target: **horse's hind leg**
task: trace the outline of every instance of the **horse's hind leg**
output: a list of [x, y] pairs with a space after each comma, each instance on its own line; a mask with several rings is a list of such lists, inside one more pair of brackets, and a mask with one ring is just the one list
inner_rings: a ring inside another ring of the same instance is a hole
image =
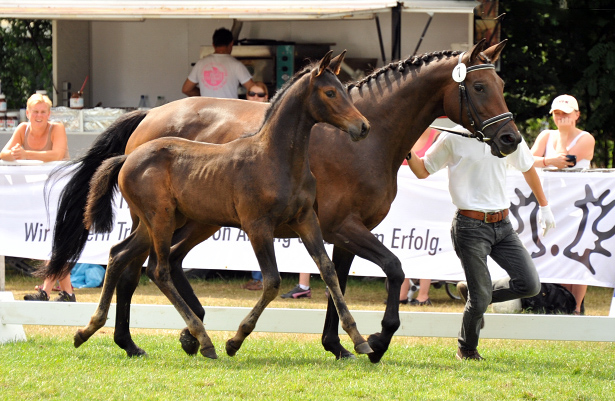
[[[333, 234], [334, 238], [333, 243], [337, 246], [341, 246], [349, 252], [379, 265], [383, 270], [387, 277], [389, 285], [386, 308], [382, 322], [382, 332], [369, 335], [368, 342], [374, 352], [369, 355], [370, 361], [374, 363], [379, 362], [382, 357], [387, 350], [394, 334], [400, 326], [399, 311], [399, 296], [401, 285], [405, 276], [398, 258], [389, 250], [360, 222], [349, 220]], [[327, 327], [331, 330], [330, 336], [334, 336], [332, 323], [326, 322]], [[343, 272], [339, 266], [340, 273], [347, 273], [351, 265], [348, 265]], [[331, 309], [331, 302], [327, 308]], [[331, 318], [328, 312], [327, 316]]]
[[276, 262], [273, 241], [273, 232], [266, 230], [259, 230], [267, 234], [260, 234], [256, 231], [246, 228], [246, 232], [249, 237], [263, 275], [263, 292], [256, 304], [250, 312], [242, 321], [234, 337], [228, 340], [226, 344], [226, 351], [229, 356], [234, 356], [241, 347], [244, 340], [253, 331], [258, 320], [264, 310], [267, 306], [277, 295], [279, 291], [281, 281]]
[[[184, 273], [182, 266], [183, 261], [188, 252], [198, 244], [204, 241], [216, 232], [220, 228], [216, 226], [204, 226], [190, 221], [174, 233], [173, 240], [173, 245], [169, 260], [171, 272], [171, 277], [176, 288], [190, 308], [202, 322], [204, 319], [205, 311]], [[199, 350], [200, 345], [197, 339], [192, 335], [187, 327], [182, 330], [180, 337], [180, 341], [182, 348], [187, 354], [192, 355], [196, 354]]]
[[79, 329], [74, 336], [74, 346], [78, 347], [86, 341], [99, 329], [105, 325], [109, 309], [113, 294], [121, 274], [124, 270], [128, 263], [149, 249], [149, 238], [147, 231], [143, 225], [139, 225], [127, 238], [111, 248], [109, 259], [98, 307], [92, 316], [87, 326], [83, 329]]
[[144, 252], [142, 255], [134, 259], [122, 274], [117, 285], [116, 292], [117, 297], [116, 314], [116, 319], [114, 335], [114, 341], [120, 348], [124, 349], [129, 357], [146, 355], [146, 352], [135, 344], [131, 336], [130, 329], [130, 309], [132, 298], [140, 280], [143, 264], [148, 254]]
[[307, 250], [315, 261], [328, 288], [338, 313], [343, 329], [347, 332], [354, 344], [355, 351], [360, 354], [369, 354], [373, 352], [369, 344], [361, 335], [356, 327], [356, 323], [348, 308], [343, 296], [333, 263], [328, 256], [324, 247], [322, 234], [314, 210], [310, 207], [303, 221], [299, 221], [291, 226], [301, 237]]
[[175, 286], [171, 278], [169, 260], [171, 236], [166, 234], [173, 228], [173, 220], [172, 216], [168, 216], [161, 213], [156, 216], [159, 224], [152, 224], [149, 230], [152, 236], [152, 242], [156, 253], [157, 263], [155, 268], [148, 264], [147, 273], [150, 278], [154, 281], [159, 288], [168, 298], [182, 317], [186, 322], [190, 332], [193, 336], [197, 338], [201, 347], [200, 351], [202, 355], [208, 358], [216, 359], [217, 357], [214, 346], [206, 332], [202, 321], [191, 309], [180, 294]]

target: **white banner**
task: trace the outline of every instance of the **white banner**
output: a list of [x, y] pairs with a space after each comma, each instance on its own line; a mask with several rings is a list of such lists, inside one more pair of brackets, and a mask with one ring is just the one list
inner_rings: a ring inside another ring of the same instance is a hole
[[[510, 218], [535, 262], [542, 282], [574, 283], [608, 287], [615, 287], [615, 269], [611, 257], [615, 249], [615, 196], [610, 189], [615, 177], [613, 172], [539, 172], [558, 226], [543, 238], [537, 222], [538, 205], [520, 173], [511, 170], [508, 179], [511, 210]], [[401, 260], [407, 277], [455, 280], [462, 280], [464, 276], [450, 239], [450, 226], [455, 210], [449, 197], [447, 171], [442, 171], [424, 180], [417, 180], [406, 166], [402, 166], [398, 178], [399, 191], [387, 217], [372, 233]], [[49, 259], [57, 199], [64, 182], [57, 183], [52, 190], [50, 218], [46, 214], [43, 193], [46, 178], [54, 163], [26, 166], [0, 165], [0, 255], [40, 259]], [[248, 239], [243, 230], [224, 228], [191, 251], [184, 263], [185, 268], [252, 271], [259, 268]], [[80, 261], [90, 263], [107, 264], [109, 248], [129, 234], [131, 223], [126, 204], [120, 201], [116, 211], [115, 228], [110, 234], [91, 236]], [[280, 272], [319, 272], [299, 239], [276, 239], [275, 247]], [[356, 257], [350, 274], [364, 276], [385, 276], [379, 267], [367, 261]], [[491, 261], [490, 269], [493, 278], [505, 277], [504, 271]], [[332, 246], [326, 245], [331, 257]]]

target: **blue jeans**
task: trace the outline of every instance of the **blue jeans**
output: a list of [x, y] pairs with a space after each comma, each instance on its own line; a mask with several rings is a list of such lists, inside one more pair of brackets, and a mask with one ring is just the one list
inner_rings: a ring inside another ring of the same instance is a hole
[[259, 269], [259, 271], [253, 271], [251, 272], [252, 278], [253, 280], [262, 281], [263, 279], [262, 273]]
[[[488, 223], [461, 215], [457, 213], [453, 222], [451, 232], [454, 249], [461, 262], [466, 278], [468, 289], [468, 301], [465, 306], [463, 314], [462, 325], [458, 338], [459, 347], [465, 350], [477, 350], [481, 323], [485, 312], [490, 302], [501, 302], [521, 298], [535, 296], [540, 290], [540, 280], [532, 259], [513, 228], [508, 217], [497, 223]], [[492, 282], [487, 264], [487, 255], [508, 273], [509, 277]]]

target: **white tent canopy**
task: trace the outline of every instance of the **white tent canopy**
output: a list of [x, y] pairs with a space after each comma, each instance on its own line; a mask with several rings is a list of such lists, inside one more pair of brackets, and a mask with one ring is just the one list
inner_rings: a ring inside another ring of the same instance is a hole
[[400, 4], [403, 11], [411, 12], [436, 13], [440, 12], [453, 13], [471, 13], [478, 2], [462, 0], [412, 0], [402, 1], [378, 0], [352, 0], [342, 1], [320, 0], [231, 0], [219, 1], [167, 0], [163, 1], [135, 0], [122, 1], [114, 0], [61, 0], [57, 1], [31, 0], [3, 0], [0, 6], [0, 17], [7, 18], [40, 19], [113, 20], [199, 18], [234, 19], [246, 21], [251, 20], [293, 20], [371, 18], [376, 13], [386, 11]]

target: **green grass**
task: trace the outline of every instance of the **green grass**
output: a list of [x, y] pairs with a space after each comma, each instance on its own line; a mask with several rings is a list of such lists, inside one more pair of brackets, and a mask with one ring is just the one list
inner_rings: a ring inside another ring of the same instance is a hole
[[366, 399], [371, 400], [405, 399], [429, 400], [610, 400], [615, 392], [615, 345], [611, 343], [568, 343], [562, 342], [481, 340], [481, 351], [488, 359], [482, 362], [459, 362], [453, 357], [455, 339], [418, 339], [396, 338], [384, 359], [378, 364], [371, 364], [365, 355], [353, 361], [337, 361], [322, 349], [317, 335], [255, 334], [248, 339], [236, 357], [228, 357], [223, 352], [224, 341], [230, 337], [230, 333], [213, 333], [212, 338], [218, 349], [219, 359], [211, 361], [200, 356], [190, 357], [184, 354], [179, 347], [176, 333], [167, 332], [154, 334], [137, 333], [134, 339], [150, 353], [147, 357], [129, 359], [112, 341], [111, 330], [98, 334], [79, 349], [72, 348], [71, 333], [30, 335], [27, 342], [4, 344], [0, 364], [0, 398], [7, 400], [41, 399], [46, 400], [146, 400], [150, 399], [171, 400], [215, 399], [234, 400], [319, 400], [323, 399], [342, 400]]
[[[133, 330], [134, 341], [148, 352], [147, 358], [129, 358], [112, 341], [113, 328], [103, 328], [79, 349], [72, 347], [72, 336], [77, 328], [54, 326], [24, 326], [28, 341], [0, 345], [0, 400], [150, 400], [192, 400], [196, 399], [233, 400], [356, 400], [610, 400], [615, 399], [615, 344], [582, 342], [481, 340], [479, 348], [486, 362], [460, 362], [455, 359], [456, 339], [394, 337], [390, 349], [379, 364], [371, 364], [365, 355], [353, 361], [337, 361], [321, 347], [319, 335], [252, 333], [235, 358], [224, 353], [224, 343], [234, 333], [210, 332], [220, 359], [210, 360], [201, 356], [189, 357], [180, 349], [176, 330]], [[205, 305], [252, 306], [261, 292], [240, 290], [245, 278], [192, 281], [196, 293]], [[367, 281], [353, 277], [348, 284], [347, 300], [351, 309], [384, 310], [385, 291], [382, 280]], [[276, 299], [269, 307], [325, 308], [324, 284], [317, 278], [312, 278], [313, 299], [291, 300]], [[587, 315], [608, 316], [613, 289], [590, 287], [586, 300]], [[443, 288], [430, 290], [434, 306], [425, 311], [462, 312], [462, 302], [449, 299]], [[18, 299], [31, 290], [39, 280], [7, 272], [7, 288]], [[134, 303], [169, 303], [154, 285], [144, 278], [134, 298]], [[79, 302], [96, 302], [101, 289], [97, 288], [75, 290]], [[283, 279], [281, 293], [296, 285], [296, 274]], [[351, 350], [353, 346], [347, 336], [342, 336], [343, 344]], [[403, 305], [401, 310], [424, 310]]]

